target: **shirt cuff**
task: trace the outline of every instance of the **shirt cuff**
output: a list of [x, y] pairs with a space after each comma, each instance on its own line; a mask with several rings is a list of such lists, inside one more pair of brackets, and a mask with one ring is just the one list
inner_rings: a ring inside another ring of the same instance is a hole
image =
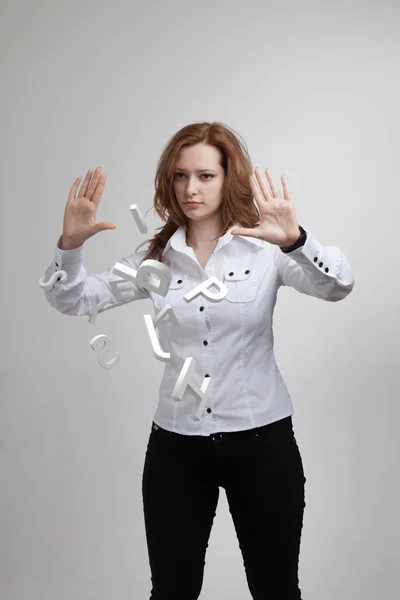
[[[65, 270], [68, 276], [68, 282], [70, 282], [73, 278], [79, 274], [83, 258], [83, 243], [80, 247], [73, 249], [65, 250], [58, 248], [61, 241], [62, 235], [57, 240], [53, 263], [55, 271]], [[59, 281], [61, 277], [56, 280]]]

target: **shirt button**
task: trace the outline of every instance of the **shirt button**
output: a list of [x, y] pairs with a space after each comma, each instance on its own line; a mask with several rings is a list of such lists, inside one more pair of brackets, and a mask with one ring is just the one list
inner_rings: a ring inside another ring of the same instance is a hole
[[229, 274], [231, 277], [234, 273], [235, 272], [230, 272]]
[[204, 308], [202, 305], [199, 310], [202, 311], [204, 310]]
[[246, 269], [245, 274], [247, 274], [251, 271], [247, 270]]
[[210, 375], [209, 374], [205, 374], [205, 377], [210, 377]]
[[211, 408], [207, 408], [207, 412], [210, 413], [212, 412]]
[[204, 346], [205, 345], [208, 345], [208, 341], [204, 340], [206, 341], [203, 341]]
[[182, 280], [180, 279], [176, 282], [178, 283], [182, 283]]

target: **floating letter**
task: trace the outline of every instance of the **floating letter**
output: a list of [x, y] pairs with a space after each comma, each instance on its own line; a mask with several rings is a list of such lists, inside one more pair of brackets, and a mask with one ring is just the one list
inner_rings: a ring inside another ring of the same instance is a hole
[[112, 342], [107, 335], [103, 334], [99, 334], [93, 338], [90, 342], [90, 344], [93, 350], [103, 342], [104, 342], [104, 346], [103, 346], [101, 354], [98, 358], [98, 362], [100, 366], [106, 369], [114, 368], [120, 359], [117, 351], [114, 357], [110, 362], [104, 362], [105, 355], [108, 350], [107, 345]]
[[130, 210], [135, 220], [139, 230], [142, 233], [147, 233], [148, 231], [147, 225], [145, 223], [143, 219], [139, 208], [137, 204], [133, 204], [131, 205], [130, 206]]
[[158, 337], [156, 333], [154, 325], [153, 320], [150, 314], [144, 314], [145, 323], [150, 339], [152, 347], [152, 351], [153, 355], [156, 359], [161, 361], [166, 362], [170, 359], [170, 354], [163, 351], [159, 343]]
[[68, 278], [65, 270], [61, 270], [54, 272], [46, 283], [44, 281], [44, 277], [39, 278], [39, 285], [43, 288], [48, 288], [52, 287], [56, 279], [60, 276], [60, 281], [63, 282]]
[[[145, 288], [158, 294], [164, 297], [168, 292], [172, 277], [171, 271], [167, 266], [158, 261], [151, 259], [143, 261], [138, 270], [135, 270], [119, 262], [114, 265], [112, 272], [129, 281], [131, 281], [140, 287]], [[159, 279], [156, 279], [149, 274], [155, 274]]]
[[[205, 281], [200, 284], [184, 296], [184, 300], [188, 303], [196, 297], [200, 295], [207, 299], [211, 302], [217, 303], [222, 301], [226, 297], [227, 293], [227, 288], [224, 283], [223, 283], [214, 276], [211, 276]], [[208, 291], [214, 285], [216, 285], [220, 291], [215, 293]]]
[[201, 388], [192, 380], [190, 379], [196, 366], [196, 360], [192, 357], [187, 357], [171, 395], [176, 399], [181, 400], [185, 391], [187, 386], [190, 386], [193, 391], [201, 400], [199, 407], [194, 409], [191, 415], [193, 419], [197, 421], [201, 418], [207, 399], [207, 392], [211, 390], [212, 386], [212, 382], [210, 378], [204, 378]]
[[[113, 272], [109, 271], [108, 276], [108, 281], [112, 290], [112, 292], [117, 299], [121, 301], [128, 299], [131, 294], [132, 296], [132, 291], [131, 287], [126, 279], [116, 276]], [[122, 292], [130, 292], [124, 294]]]
[[153, 357], [166, 363], [170, 358], [170, 353], [165, 353], [160, 346], [157, 334], [156, 335], [155, 327], [161, 324], [171, 323], [175, 326], [179, 326], [179, 323], [174, 312], [173, 311], [171, 305], [168, 304], [161, 310], [153, 321], [151, 315], [147, 314], [144, 315], [145, 322], [152, 346]]
[[103, 300], [98, 304], [96, 302], [96, 298], [93, 296], [89, 296], [92, 307], [93, 310], [91, 311], [90, 316], [89, 323], [94, 323], [96, 319], [97, 313], [98, 313], [100, 308], [105, 307], [103, 306], [110, 302], [107, 298]]

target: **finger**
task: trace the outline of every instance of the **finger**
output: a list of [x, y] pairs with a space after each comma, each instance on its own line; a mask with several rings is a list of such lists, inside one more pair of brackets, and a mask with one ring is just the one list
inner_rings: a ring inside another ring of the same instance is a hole
[[257, 203], [260, 214], [264, 209], [265, 202], [269, 199], [267, 198], [265, 199], [260, 192], [254, 179], [253, 176], [250, 176], [250, 184], [252, 191]]
[[74, 199], [76, 199], [78, 194], [78, 189], [80, 182], [82, 178], [80, 177], [78, 177], [75, 181], [70, 190], [69, 196], [67, 201], [67, 205]]
[[93, 169], [90, 169], [87, 173], [84, 181], [80, 190], [79, 195], [80, 196], [86, 196], [87, 189], [93, 174]]
[[261, 172], [258, 167], [256, 167], [255, 172], [256, 177], [259, 185], [261, 189], [266, 201], [270, 201], [272, 200], [271, 193], [266, 183], [264, 178], [262, 176]]
[[71, 188], [67, 204], [69, 204], [73, 198], [74, 199], [76, 200], [79, 195], [84, 195], [89, 181], [91, 176], [91, 173], [94, 171], [89, 171], [87, 174], [83, 184], [81, 188], [78, 192], [79, 185], [81, 181], [82, 177], [77, 178]]
[[281, 178], [283, 187], [284, 195], [284, 199], [290, 201], [291, 201], [291, 192], [286, 179], [284, 175], [282, 175]]
[[76, 199], [77, 191], [79, 184], [81, 180], [81, 177], [80, 177], [76, 179], [70, 190], [69, 196], [67, 201], [67, 205], [74, 199]]
[[116, 228], [115, 224], [108, 222], [103, 222], [96, 224], [95, 231], [95, 233], [96, 233], [107, 230], [112, 230]]
[[[271, 174], [267, 168], [265, 171], [265, 172], [272, 191], [272, 195], [275, 197], [280, 197], [280, 193], [277, 187]], [[261, 173], [260, 176], [261, 178]]]
[[257, 228], [252, 228], [254, 229], [248, 228], [241, 228], [239, 229], [235, 229], [231, 231], [232, 236], [233, 235], [241, 235], [261, 239], [258, 231]]
[[100, 178], [101, 174], [101, 167], [97, 167], [95, 171], [93, 177], [91, 181], [88, 189], [85, 195], [89, 200], [92, 200], [92, 196], [95, 189]]
[[99, 205], [104, 189], [106, 182], [107, 173], [103, 173], [100, 177], [98, 181], [97, 186], [93, 195], [91, 199], [93, 203], [97, 206]]

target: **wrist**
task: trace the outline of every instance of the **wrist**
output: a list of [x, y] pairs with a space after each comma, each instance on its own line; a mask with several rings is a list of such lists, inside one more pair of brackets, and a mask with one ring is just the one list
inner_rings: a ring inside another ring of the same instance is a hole
[[59, 245], [59, 249], [64, 250], [72, 250], [77, 248], [83, 245], [84, 242], [79, 242], [76, 240], [71, 239], [73, 238], [66, 238], [63, 233], [61, 237]]
[[300, 231], [297, 236], [294, 238], [292, 238], [285, 243], [284, 246], [280, 246], [283, 248], [287, 248], [295, 244], [299, 239], [301, 235]]
[[283, 248], [287, 248], [295, 244], [299, 239], [302, 234], [302, 232], [299, 225], [298, 230], [295, 236], [293, 236], [287, 240], [286, 241], [282, 246], [279, 247]]
[[303, 227], [299, 225], [299, 233], [298, 237], [294, 240], [293, 239], [292, 244], [288, 245], [283, 246], [285, 247], [280, 246], [281, 251], [285, 253], [290, 252], [304, 245], [305, 242], [307, 238], [307, 234]]

